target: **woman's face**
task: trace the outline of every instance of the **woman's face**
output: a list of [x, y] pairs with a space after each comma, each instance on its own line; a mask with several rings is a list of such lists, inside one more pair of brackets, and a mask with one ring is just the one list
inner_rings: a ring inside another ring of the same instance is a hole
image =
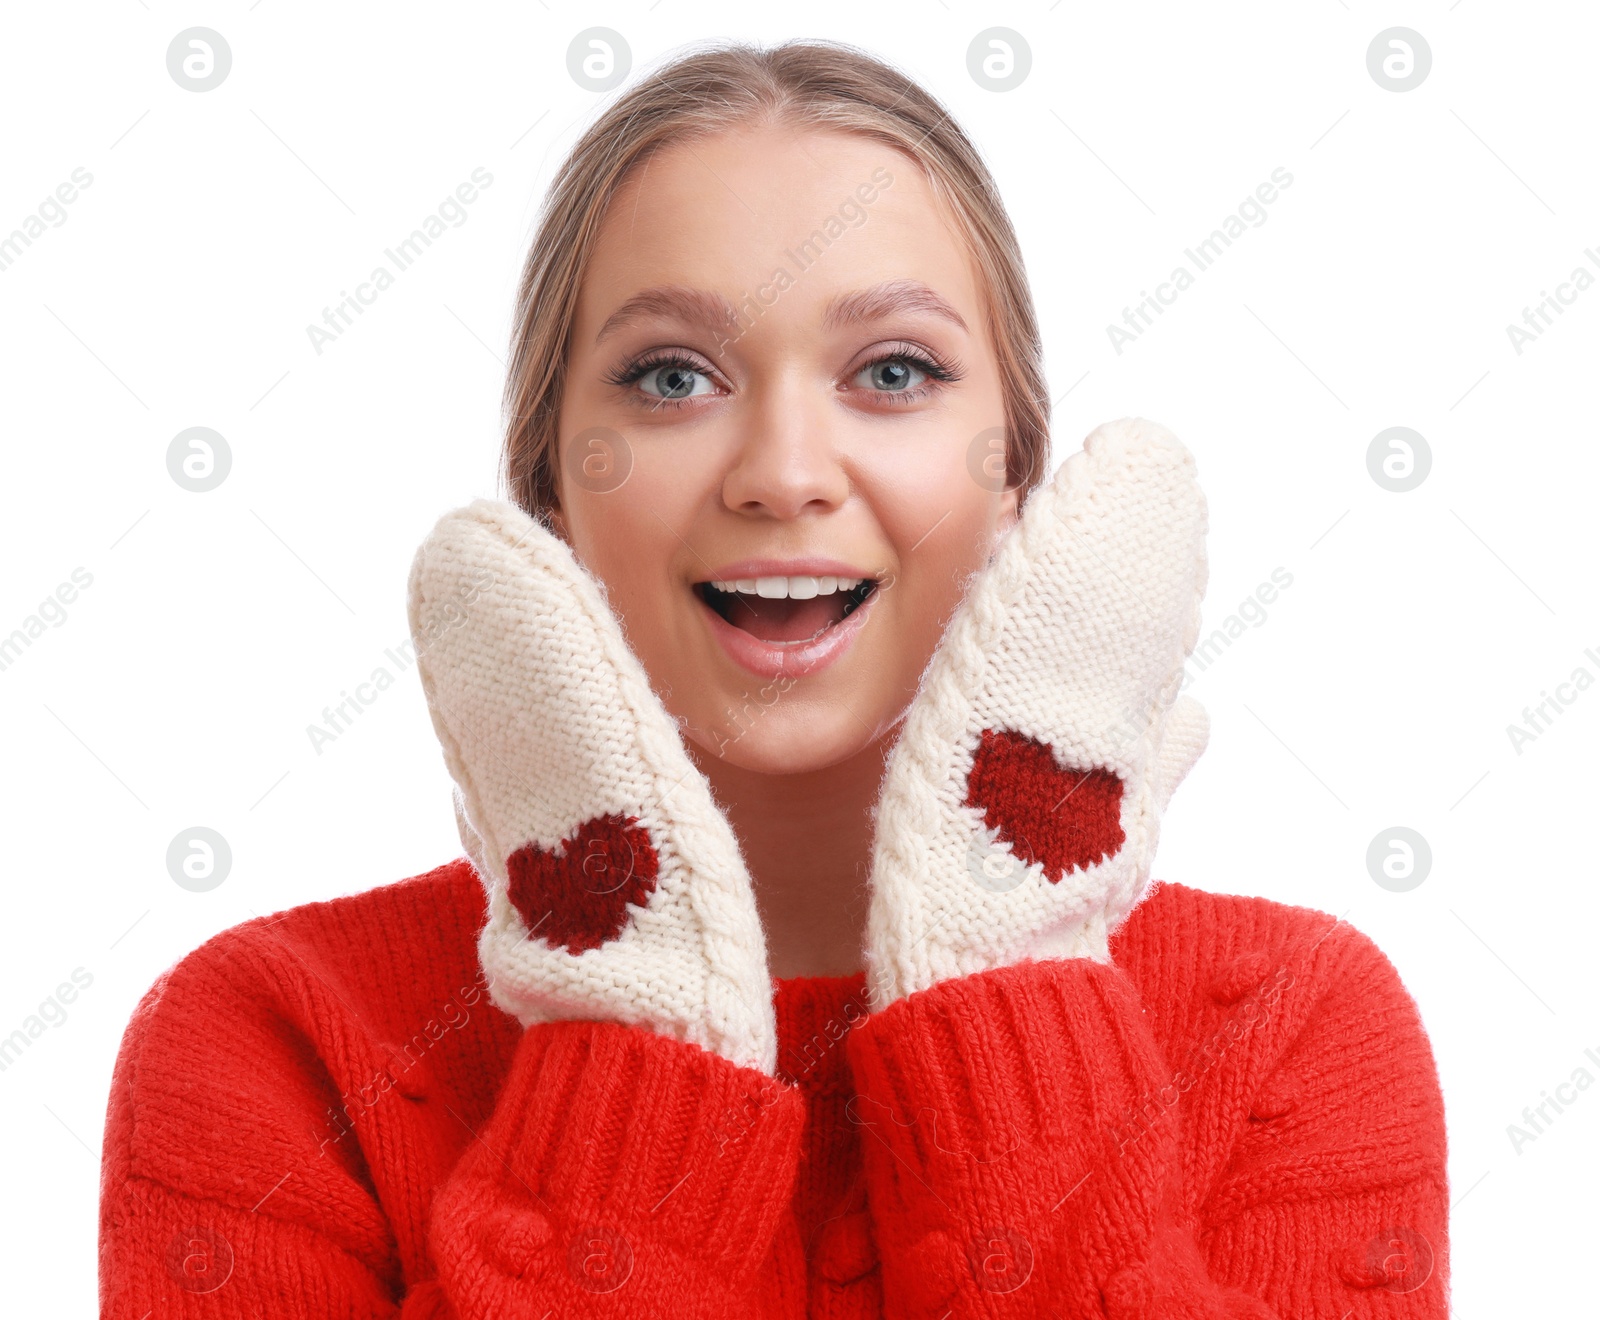
[[581, 291], [560, 412], [559, 526], [580, 559], [605, 585], [631, 644], [670, 711], [702, 751], [752, 771], [793, 774], [833, 765], [882, 738], [902, 715], [970, 574], [984, 563], [1017, 504], [990, 476], [1003, 413], [999, 375], [971, 256], [913, 161], [859, 135], [767, 127], [706, 138], [656, 154], [612, 201]]

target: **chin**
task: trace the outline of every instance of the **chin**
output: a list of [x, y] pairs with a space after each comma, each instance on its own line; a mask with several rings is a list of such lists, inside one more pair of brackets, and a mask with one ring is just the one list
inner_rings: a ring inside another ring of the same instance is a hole
[[872, 746], [877, 739], [870, 729], [843, 711], [829, 712], [823, 704], [799, 703], [787, 712], [776, 707], [752, 712], [742, 726], [715, 733], [690, 729], [689, 736], [701, 762], [716, 761], [750, 772], [774, 775], [791, 775], [819, 771], [849, 759]]

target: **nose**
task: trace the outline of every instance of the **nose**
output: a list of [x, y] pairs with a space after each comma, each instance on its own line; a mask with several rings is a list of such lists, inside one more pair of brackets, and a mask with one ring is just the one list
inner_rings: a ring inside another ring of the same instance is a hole
[[722, 496], [725, 506], [735, 513], [786, 521], [839, 508], [850, 495], [851, 483], [839, 449], [837, 428], [830, 416], [833, 400], [791, 377], [751, 391], [747, 433], [723, 479]]

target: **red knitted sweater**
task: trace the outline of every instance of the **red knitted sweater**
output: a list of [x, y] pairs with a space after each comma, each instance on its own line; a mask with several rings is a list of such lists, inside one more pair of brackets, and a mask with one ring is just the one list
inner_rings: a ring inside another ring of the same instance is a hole
[[1447, 1315], [1445, 1130], [1436, 1067], [1414, 1003], [1384, 955], [1357, 930], [1311, 910], [1161, 884], [1111, 939], [1113, 962], [1039, 961], [947, 981], [869, 1015], [862, 976], [775, 981], [781, 1075], [777, 1082], [692, 1045], [615, 1023], [561, 1022], [524, 1029], [488, 1001], [475, 954], [485, 897], [466, 860], [394, 885], [248, 922], [210, 940], [161, 976], [132, 1015], [115, 1067], [104, 1142], [100, 1260], [101, 1315], [119, 1320], [270, 1317], [542, 1320], [560, 1317], [1109, 1317], [1113, 1320], [1246, 1320]]

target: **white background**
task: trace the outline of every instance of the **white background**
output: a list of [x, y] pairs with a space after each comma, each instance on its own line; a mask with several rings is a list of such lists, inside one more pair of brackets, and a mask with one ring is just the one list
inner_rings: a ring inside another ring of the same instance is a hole
[[[1581, 665], [1597, 677], [1595, 376], [1600, 290], [1586, 291], [1521, 355], [1505, 329], [1600, 247], [1594, 8], [1487, 3], [1234, 5], [817, 4], [762, 13], [731, 5], [342, 6], [117, 2], [8, 5], [0, 51], [0, 236], [19, 226], [80, 165], [94, 181], [0, 277], [0, 636], [81, 566], [94, 582], [0, 678], [5, 860], [0, 1036], [17, 1028], [78, 967], [94, 982], [1, 1077], [9, 1310], [93, 1312], [99, 1152], [112, 1061], [132, 1007], [161, 971], [214, 933], [252, 916], [401, 879], [457, 854], [446, 776], [412, 670], [319, 755], [305, 731], [405, 638], [404, 581], [412, 550], [442, 510], [495, 489], [500, 395], [514, 286], [543, 186], [603, 96], [579, 88], [565, 71], [568, 42], [596, 23], [627, 38], [637, 79], [681, 44], [710, 36], [842, 38], [899, 63], [948, 104], [988, 159], [1020, 233], [1046, 337], [1058, 461], [1098, 422], [1133, 412], [1169, 424], [1195, 451], [1212, 513], [1208, 626], [1283, 567], [1294, 583], [1191, 687], [1212, 713], [1213, 743], [1168, 813], [1156, 876], [1319, 908], [1371, 934], [1416, 996], [1439, 1063], [1449, 1118], [1454, 1305], [1467, 1318], [1593, 1306], [1600, 1087], [1517, 1151], [1506, 1127], [1600, 1050], [1593, 811], [1598, 685], [1518, 754], [1506, 728]], [[305, 330], [481, 165], [494, 181], [453, 228], [319, 356]], [[1119, 356], [1105, 330], [1281, 165], [1294, 181], [1230, 250]], [[165, 868], [169, 841], [199, 824], [229, 840], [233, 870], [212, 892], [179, 889]], [[221, 487], [191, 494], [168, 477], [167, 445], [191, 425], [220, 431], [234, 463]], [[981, 89], [967, 73], [968, 43], [991, 24], [1023, 34], [1034, 68], [1016, 91]], [[1365, 865], [1373, 836], [1401, 824], [1428, 839], [1433, 870], [1409, 893], [1380, 889]], [[224, 83], [197, 95], [168, 76], [168, 43], [195, 24], [221, 32], [234, 59]], [[1421, 86], [1396, 94], [1368, 75], [1368, 43], [1395, 24], [1424, 34], [1434, 62]], [[1423, 485], [1393, 494], [1368, 475], [1368, 443], [1397, 424], [1420, 431], [1433, 456]]]

